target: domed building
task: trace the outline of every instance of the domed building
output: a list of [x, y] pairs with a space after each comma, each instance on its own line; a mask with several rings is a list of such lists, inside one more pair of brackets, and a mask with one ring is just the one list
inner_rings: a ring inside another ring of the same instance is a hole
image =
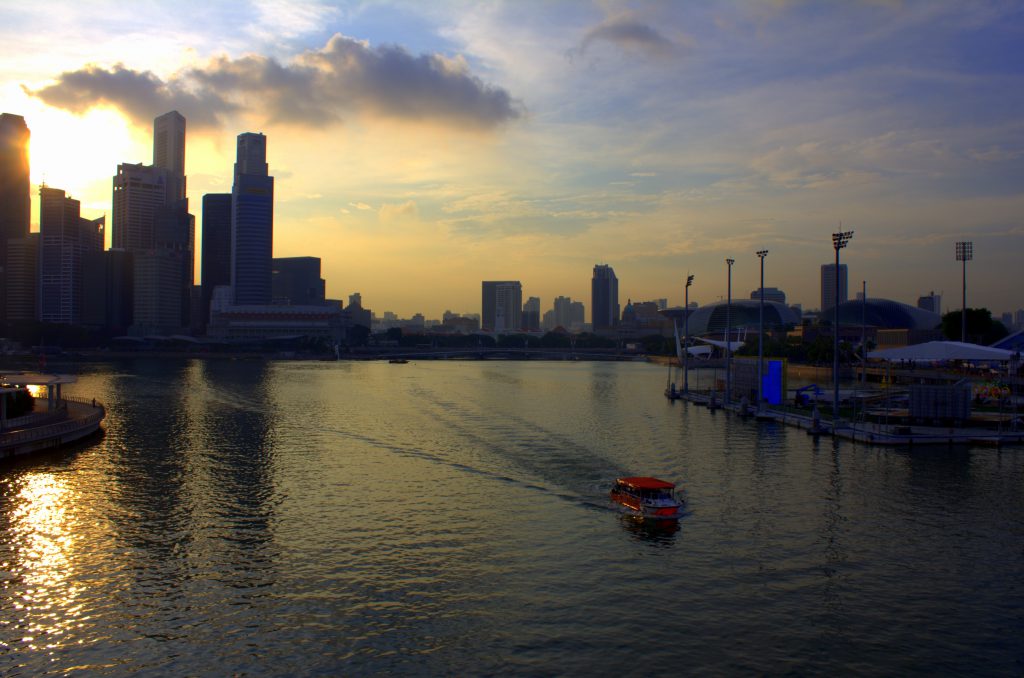
[[[933, 330], [941, 326], [941, 316], [937, 313], [892, 300], [880, 298], [870, 298], [865, 301], [857, 300], [846, 301], [839, 304], [839, 326], [859, 326], [864, 325], [880, 329]], [[830, 308], [819, 315], [819, 321], [823, 324], [833, 324], [834, 310]]]
[[[745, 328], [757, 331], [760, 320], [760, 300], [733, 299], [731, 303], [721, 302], [700, 307], [692, 312], [689, 319], [689, 331], [690, 335], [724, 334], [727, 326], [727, 313], [729, 326], [733, 329]], [[795, 311], [784, 303], [764, 301], [764, 328], [792, 327], [799, 324], [801, 320]], [[680, 318], [680, 329], [683, 323]]]

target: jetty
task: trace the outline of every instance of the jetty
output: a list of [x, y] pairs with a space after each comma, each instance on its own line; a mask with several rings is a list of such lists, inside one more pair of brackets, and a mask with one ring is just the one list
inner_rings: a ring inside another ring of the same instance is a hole
[[75, 376], [65, 375], [20, 372], [16, 373], [0, 373], [0, 461], [62, 446], [82, 439], [98, 431], [105, 416], [105, 408], [100, 402], [64, 395], [62, 386], [76, 382]]

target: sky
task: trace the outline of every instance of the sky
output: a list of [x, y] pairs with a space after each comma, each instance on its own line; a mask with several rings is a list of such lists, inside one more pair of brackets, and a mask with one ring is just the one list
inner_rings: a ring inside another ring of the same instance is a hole
[[1024, 307], [1024, 6], [1016, 1], [713, 1], [620, 2], [575, 0], [466, 2], [112, 1], [26, 3], [0, 0], [0, 111], [24, 115], [32, 134], [33, 231], [38, 223], [37, 185], [42, 181], [79, 199], [86, 218], [107, 214], [110, 240], [111, 181], [119, 162], [152, 162], [152, 119], [174, 109], [187, 118], [186, 175], [200, 241], [202, 194], [230, 192], [237, 134], [265, 132], [270, 170], [276, 178], [274, 256], [320, 256], [329, 297], [343, 299], [356, 291], [375, 313], [479, 313], [481, 280], [521, 280], [524, 298], [538, 296], [545, 311], [560, 294], [589, 305], [593, 265], [611, 264], [619, 279], [620, 303], [665, 298], [681, 305], [686, 274], [695, 276], [689, 299], [705, 305], [728, 295], [727, 258], [732, 258], [732, 296], [746, 299], [759, 285], [758, 250], [767, 249], [763, 280], [809, 311], [820, 305], [820, 265], [834, 261], [831, 233], [855, 232], [840, 261], [848, 265], [850, 296], [866, 282], [868, 295], [911, 303], [928, 292], [942, 293], [944, 311], [960, 308], [963, 268], [955, 259], [955, 242], [972, 240], [975, 258], [967, 265], [968, 306], [1008, 312]]

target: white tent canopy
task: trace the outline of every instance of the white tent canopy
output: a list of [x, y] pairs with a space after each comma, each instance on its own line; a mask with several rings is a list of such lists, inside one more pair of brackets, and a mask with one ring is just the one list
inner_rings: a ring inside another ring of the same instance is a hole
[[1010, 361], [1013, 351], [994, 348], [975, 344], [951, 341], [933, 341], [920, 344], [871, 352], [867, 353], [867, 358], [894, 361], [904, 360], [909, 361], [931, 362], [955, 360], [968, 361]]

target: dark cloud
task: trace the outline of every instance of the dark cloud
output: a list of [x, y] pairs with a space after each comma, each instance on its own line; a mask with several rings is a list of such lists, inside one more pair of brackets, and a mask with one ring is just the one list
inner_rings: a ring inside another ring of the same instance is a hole
[[656, 30], [648, 25], [627, 17], [611, 18], [588, 30], [580, 44], [578, 51], [582, 55], [594, 42], [601, 41], [609, 42], [619, 46], [644, 52], [656, 56], [668, 55], [676, 45]]
[[269, 56], [251, 55], [236, 59], [219, 57], [202, 66], [185, 70], [164, 81], [149, 72], [137, 72], [119, 65], [108, 71], [94, 66], [62, 74], [52, 86], [25, 91], [49, 104], [77, 112], [102, 104], [113, 104], [141, 123], [172, 108], [181, 111], [193, 126], [219, 125], [225, 114], [242, 108], [271, 120], [314, 127], [337, 122], [352, 114], [371, 114], [399, 119], [431, 121], [456, 126], [487, 129], [519, 117], [522, 110], [505, 89], [489, 85], [470, 73], [463, 60], [434, 55], [413, 56], [399, 46], [370, 47], [364, 43], [336, 34], [323, 49], [304, 52], [286, 65]]

